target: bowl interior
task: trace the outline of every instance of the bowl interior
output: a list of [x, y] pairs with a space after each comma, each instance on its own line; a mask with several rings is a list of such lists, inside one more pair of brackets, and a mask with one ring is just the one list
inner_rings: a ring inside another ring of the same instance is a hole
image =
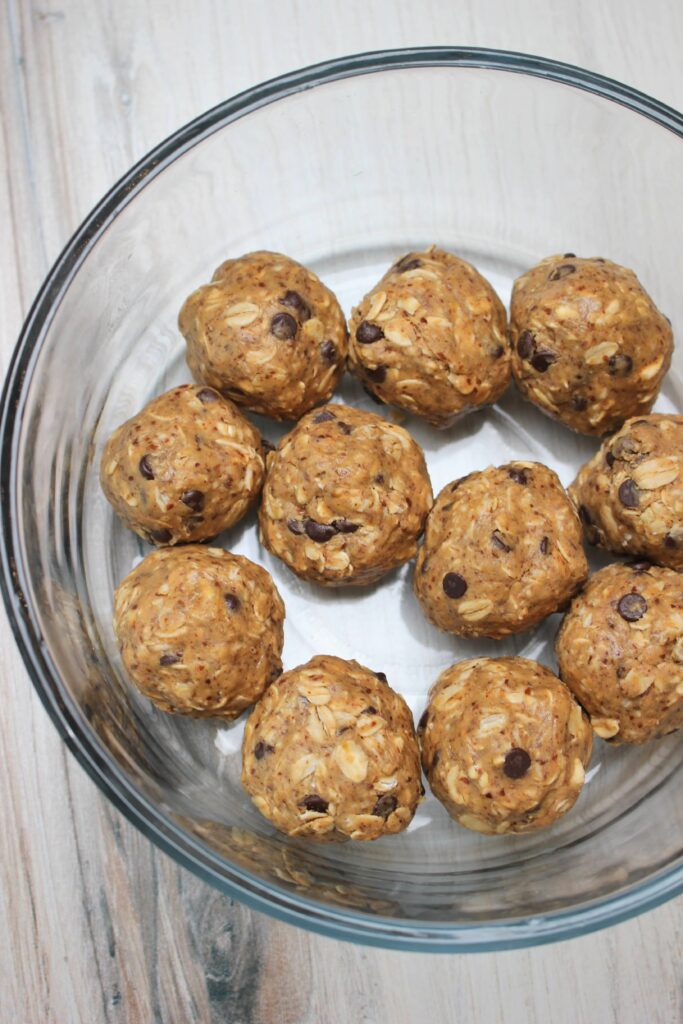
[[[229, 725], [172, 718], [154, 710], [125, 680], [111, 629], [113, 588], [148, 549], [116, 521], [97, 484], [99, 454], [109, 433], [154, 395], [189, 377], [175, 317], [183, 300], [226, 257], [262, 247], [283, 251], [310, 265], [337, 294], [347, 313], [398, 254], [436, 242], [476, 264], [507, 303], [513, 279], [539, 258], [558, 251], [607, 256], [632, 267], [677, 330], [683, 323], [675, 227], [680, 222], [683, 151], [678, 135], [612, 101], [556, 81], [455, 64], [398, 68], [327, 81], [217, 122], [140, 187], [139, 181], [73, 267], [41, 328], [40, 345], [25, 377], [13, 452], [13, 542], [31, 621], [52, 673], [53, 700], [70, 711], [73, 744], [91, 750], [138, 820], [164, 822], [168, 840], [194, 866], [210, 862], [213, 880], [256, 894], [267, 908], [306, 907], [304, 920], [351, 921], [355, 937], [410, 935], [418, 945], [438, 929], [452, 947], [470, 926], [479, 925], [483, 943], [523, 919], [525, 942], [540, 938], [554, 914], [571, 912], [578, 923], [596, 902], [621, 897], [679, 864], [683, 848], [682, 748], [679, 737], [629, 750], [596, 745], [584, 792], [574, 810], [548, 831], [521, 837], [486, 838], [457, 827], [429, 795], [406, 833], [370, 844], [308, 845], [277, 835], [246, 798], [239, 781], [242, 721]], [[322, 589], [299, 580], [259, 545], [253, 514], [218, 542], [263, 564], [271, 573], [287, 605], [285, 668], [319, 653], [337, 654], [384, 671], [419, 717], [431, 683], [449, 663], [476, 654], [522, 654], [554, 667], [552, 646], [559, 615], [526, 634], [499, 642], [469, 642], [442, 634], [425, 621], [411, 591], [409, 564], [370, 589]], [[549, 421], [510, 390], [499, 404], [440, 433], [412, 417], [400, 418], [425, 450], [434, 489], [473, 469], [514, 458], [535, 459], [553, 467], [566, 485], [597, 444]], [[679, 351], [656, 407], [660, 411], [680, 411], [683, 361]], [[348, 376], [335, 399], [384, 414]], [[275, 441], [285, 428], [257, 417], [264, 434]], [[594, 568], [610, 559], [591, 555]]]

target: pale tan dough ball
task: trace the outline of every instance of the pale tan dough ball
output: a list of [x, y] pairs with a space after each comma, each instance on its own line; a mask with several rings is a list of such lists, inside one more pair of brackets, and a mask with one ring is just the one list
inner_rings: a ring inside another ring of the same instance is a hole
[[391, 689], [384, 676], [356, 663], [331, 656], [318, 656], [288, 672], [270, 686], [249, 717], [244, 735], [242, 782], [260, 812], [285, 834], [326, 841], [369, 840], [404, 830], [413, 818], [422, 791], [418, 748], [411, 713], [402, 697]]
[[552, 672], [535, 662], [517, 656], [494, 659], [479, 658], [463, 661], [442, 672], [433, 689], [418, 731], [421, 747], [423, 768], [433, 792], [457, 823], [484, 834], [522, 833], [549, 826], [573, 806], [581, 791], [592, 748], [592, 733], [588, 720], [566, 686]]
[[139, 690], [162, 710], [196, 717], [215, 716], [232, 719], [255, 701], [282, 670], [284, 605], [267, 571], [245, 558], [217, 548], [191, 545], [152, 552], [126, 576], [115, 593], [114, 627], [126, 671]]
[[172, 544], [202, 540], [216, 535], [241, 519], [260, 492], [265, 474], [265, 461], [259, 432], [232, 403], [210, 388], [187, 384], [173, 389], [157, 397], [115, 431], [106, 443], [101, 460], [100, 479], [105, 496], [124, 523], [143, 538], [155, 544]]
[[259, 251], [226, 261], [216, 270], [211, 283], [200, 287], [187, 298], [179, 314], [179, 326], [187, 344], [187, 361], [194, 378], [217, 389], [239, 404], [279, 420], [297, 419], [314, 406], [329, 399], [343, 373], [347, 351], [347, 329], [344, 315], [335, 296], [313, 272], [283, 254]]
[[670, 323], [655, 305], [631, 270], [601, 258], [582, 258], [569, 254], [546, 258], [514, 282], [511, 305], [510, 333], [512, 348], [512, 372], [521, 394], [547, 413], [580, 433], [599, 435], [616, 430], [627, 418], [650, 411], [671, 361], [673, 338]]
[[589, 714], [594, 731], [602, 738], [619, 742], [641, 743], [670, 733], [683, 726], [683, 575], [670, 569], [657, 567], [646, 562], [631, 564], [614, 563], [594, 574], [581, 594], [576, 597], [564, 619], [556, 640], [556, 653], [561, 677]]
[[350, 324], [349, 366], [373, 395], [425, 418], [435, 426], [446, 427], [464, 413], [493, 402], [504, 392], [510, 380], [510, 358], [506, 340], [507, 319], [504, 306], [489, 283], [472, 265], [434, 246], [424, 252], [411, 252], [396, 262], [353, 312]]

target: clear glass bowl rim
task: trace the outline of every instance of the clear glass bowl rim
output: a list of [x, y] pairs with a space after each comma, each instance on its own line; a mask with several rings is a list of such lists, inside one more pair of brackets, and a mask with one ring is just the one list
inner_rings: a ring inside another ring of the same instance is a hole
[[613, 79], [561, 62], [512, 51], [465, 47], [422, 47], [378, 51], [346, 56], [288, 73], [243, 91], [192, 120], [155, 147], [111, 188], [78, 228], [51, 268], [29, 311], [10, 362], [0, 402], [0, 586], [12, 630], [32, 682], [59, 733], [80, 764], [114, 805], [147, 837], [179, 863], [230, 896], [279, 919], [328, 936], [381, 947], [434, 952], [488, 951], [537, 945], [585, 934], [648, 910], [683, 892], [683, 864], [663, 870], [622, 892], [547, 915], [468, 924], [410, 922], [352, 911], [314, 901], [269, 883], [234, 864], [229, 864], [175, 825], [138, 790], [84, 725], [77, 708], [63, 688], [29, 601], [26, 568], [22, 561], [17, 519], [18, 440], [22, 422], [25, 395], [35, 361], [58, 305], [90, 250], [119, 213], [146, 184], [185, 151], [238, 118], [289, 95], [344, 78], [385, 71], [443, 67], [455, 69], [470, 68], [522, 74], [572, 86], [629, 108], [683, 138], [683, 113]]

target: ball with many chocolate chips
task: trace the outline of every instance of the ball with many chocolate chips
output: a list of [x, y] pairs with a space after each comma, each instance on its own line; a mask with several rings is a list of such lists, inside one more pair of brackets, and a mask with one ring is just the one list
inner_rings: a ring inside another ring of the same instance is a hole
[[433, 246], [425, 252], [410, 252], [395, 263], [353, 311], [350, 327], [349, 366], [374, 396], [425, 418], [435, 426], [447, 427], [464, 413], [493, 402], [505, 391], [510, 379], [510, 359], [506, 339], [507, 320], [504, 306], [489, 283], [467, 262]]
[[515, 281], [512, 293], [510, 331], [513, 376], [522, 395], [544, 411], [580, 433], [599, 435], [614, 431], [629, 417], [649, 412], [657, 396], [662, 379], [670, 366], [673, 343], [671, 326], [630, 270], [602, 258], [584, 259], [570, 253], [545, 259]]
[[261, 250], [224, 262], [216, 271], [211, 282], [198, 288], [185, 302], [179, 314], [179, 326], [187, 344], [187, 361], [195, 379], [214, 387], [239, 404], [279, 420], [296, 419], [331, 396], [344, 371], [347, 349], [347, 331], [344, 315], [335, 296], [313, 272], [286, 256]]
[[405, 430], [374, 414], [350, 407], [332, 404], [305, 416], [267, 459], [267, 476], [259, 515], [262, 543], [300, 577], [322, 584], [370, 584], [414, 555], [433, 497], [422, 450]]
[[100, 479], [104, 494], [125, 524], [145, 539], [157, 545], [196, 541], [212, 537], [233, 525], [242, 518], [260, 491], [264, 477], [264, 454], [258, 430], [245, 418], [235, 405], [209, 387], [183, 384], [157, 397], [115, 431], [106, 443], [101, 460]]
[[628, 421], [618, 433], [604, 442], [594, 457], [582, 467], [569, 491], [579, 510], [587, 538], [592, 543], [616, 552], [642, 556], [662, 565], [683, 570], [683, 416], [653, 414], [647, 417]]
[[418, 749], [411, 713], [402, 697], [391, 689], [384, 674], [333, 656], [318, 656], [288, 672], [270, 686], [249, 717], [244, 734], [242, 782], [257, 808], [280, 830], [290, 835], [325, 841], [370, 840], [405, 829], [413, 817], [422, 792]]
[[153, 551], [125, 577], [115, 593], [114, 628], [126, 670], [137, 687], [162, 710], [197, 717], [216, 716], [233, 719], [254, 702], [282, 670], [284, 605], [267, 571], [249, 560], [221, 549], [195, 545]]
[[526, 832], [550, 825], [570, 809], [581, 792], [592, 749], [592, 735], [588, 719], [565, 685], [545, 667], [524, 658], [507, 657], [495, 659], [479, 658], [462, 661], [443, 672], [433, 688], [418, 729], [423, 767], [433, 793], [458, 823], [477, 832], [496, 835]]
[[560, 675], [589, 714], [594, 731], [602, 738], [619, 742], [639, 743], [665, 735], [683, 727], [683, 574], [640, 561], [632, 564], [615, 563], [604, 568], [591, 577], [583, 592], [575, 598], [563, 621], [556, 640], [556, 652]]
[[538, 463], [514, 462], [496, 468], [490, 467], [447, 485], [439, 494], [428, 517], [424, 542], [419, 552], [414, 575], [414, 591], [427, 618], [439, 628], [460, 635], [498, 638], [530, 628], [566, 603], [587, 576], [588, 568], [582, 545], [581, 523], [555, 472]]

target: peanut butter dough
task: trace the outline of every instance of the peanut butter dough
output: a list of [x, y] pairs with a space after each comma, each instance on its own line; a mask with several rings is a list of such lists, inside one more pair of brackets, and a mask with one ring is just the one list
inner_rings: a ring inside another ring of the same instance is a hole
[[602, 258], [586, 259], [569, 254], [546, 258], [514, 282], [511, 306], [512, 371], [522, 395], [547, 413], [580, 433], [599, 435], [616, 430], [628, 417], [649, 412], [670, 364], [673, 342], [671, 327], [640, 284], [634, 272]]
[[347, 348], [347, 331], [344, 315], [333, 293], [309, 270], [283, 254], [261, 251], [226, 261], [216, 270], [211, 283], [200, 287], [188, 297], [179, 314], [179, 327], [187, 343], [187, 362], [195, 379], [215, 387], [238, 404], [279, 420], [297, 419], [317, 404], [329, 399], [344, 371]]
[[192, 545], [175, 548], [163, 548], [148, 555], [120, 584], [115, 595], [114, 627], [126, 670], [136, 686], [162, 710], [196, 717], [215, 716], [232, 719], [254, 702], [282, 670], [284, 605], [267, 571], [247, 559], [218, 548]]
[[593, 729], [600, 737], [618, 742], [640, 743], [673, 732], [683, 726], [683, 574], [646, 563], [630, 564], [614, 563], [592, 576], [583, 592], [575, 598], [563, 621], [556, 640], [556, 652], [561, 677], [590, 715]]
[[414, 575], [414, 591], [428, 619], [443, 630], [460, 635], [498, 638], [525, 630], [561, 608], [587, 576], [588, 568], [582, 545], [581, 523], [555, 472], [537, 462], [516, 462], [475, 472], [446, 486], [439, 494], [427, 520], [424, 543], [419, 552]]
[[468, 263], [433, 246], [425, 252], [409, 253], [396, 262], [353, 312], [350, 327], [349, 367], [376, 397], [422, 416], [435, 426], [446, 427], [463, 413], [496, 400], [506, 389], [510, 376], [510, 356], [505, 342], [507, 321], [504, 306], [488, 282]]
[[260, 435], [235, 406], [211, 388], [184, 384], [152, 400], [142, 411], [119, 427], [109, 438], [102, 455], [100, 477], [104, 494], [127, 526], [148, 541], [159, 545], [201, 540], [215, 535], [235, 524], [245, 513], [261, 490], [265, 471]]
[[411, 713], [402, 697], [390, 688], [383, 673], [376, 673], [354, 662], [330, 656], [319, 656], [288, 672], [270, 686], [249, 717], [244, 734], [242, 782], [257, 808], [280, 830], [290, 835], [328, 841], [369, 840], [404, 830], [413, 818], [421, 793], [419, 755]]
[[583, 466], [570, 489], [570, 494], [578, 507], [588, 540], [592, 543], [619, 553], [630, 553], [676, 569], [683, 569], [683, 416], [653, 414], [644, 418], [629, 420], [617, 434], [604, 441], [596, 455]]
[[269, 550], [280, 558], [300, 577], [323, 584], [369, 584], [413, 556], [433, 497], [422, 450], [405, 430], [376, 415], [352, 407], [333, 404], [308, 414], [280, 443], [277, 450], [267, 457], [267, 475], [260, 511], [261, 540]]
[[478, 658], [462, 661], [443, 672], [433, 688], [418, 731], [421, 747], [422, 765], [433, 792], [459, 824], [478, 832], [489, 834], [522, 833], [550, 825], [572, 807], [581, 791], [593, 744], [589, 721], [566, 687], [550, 671], [535, 662], [515, 656], [496, 659]]

